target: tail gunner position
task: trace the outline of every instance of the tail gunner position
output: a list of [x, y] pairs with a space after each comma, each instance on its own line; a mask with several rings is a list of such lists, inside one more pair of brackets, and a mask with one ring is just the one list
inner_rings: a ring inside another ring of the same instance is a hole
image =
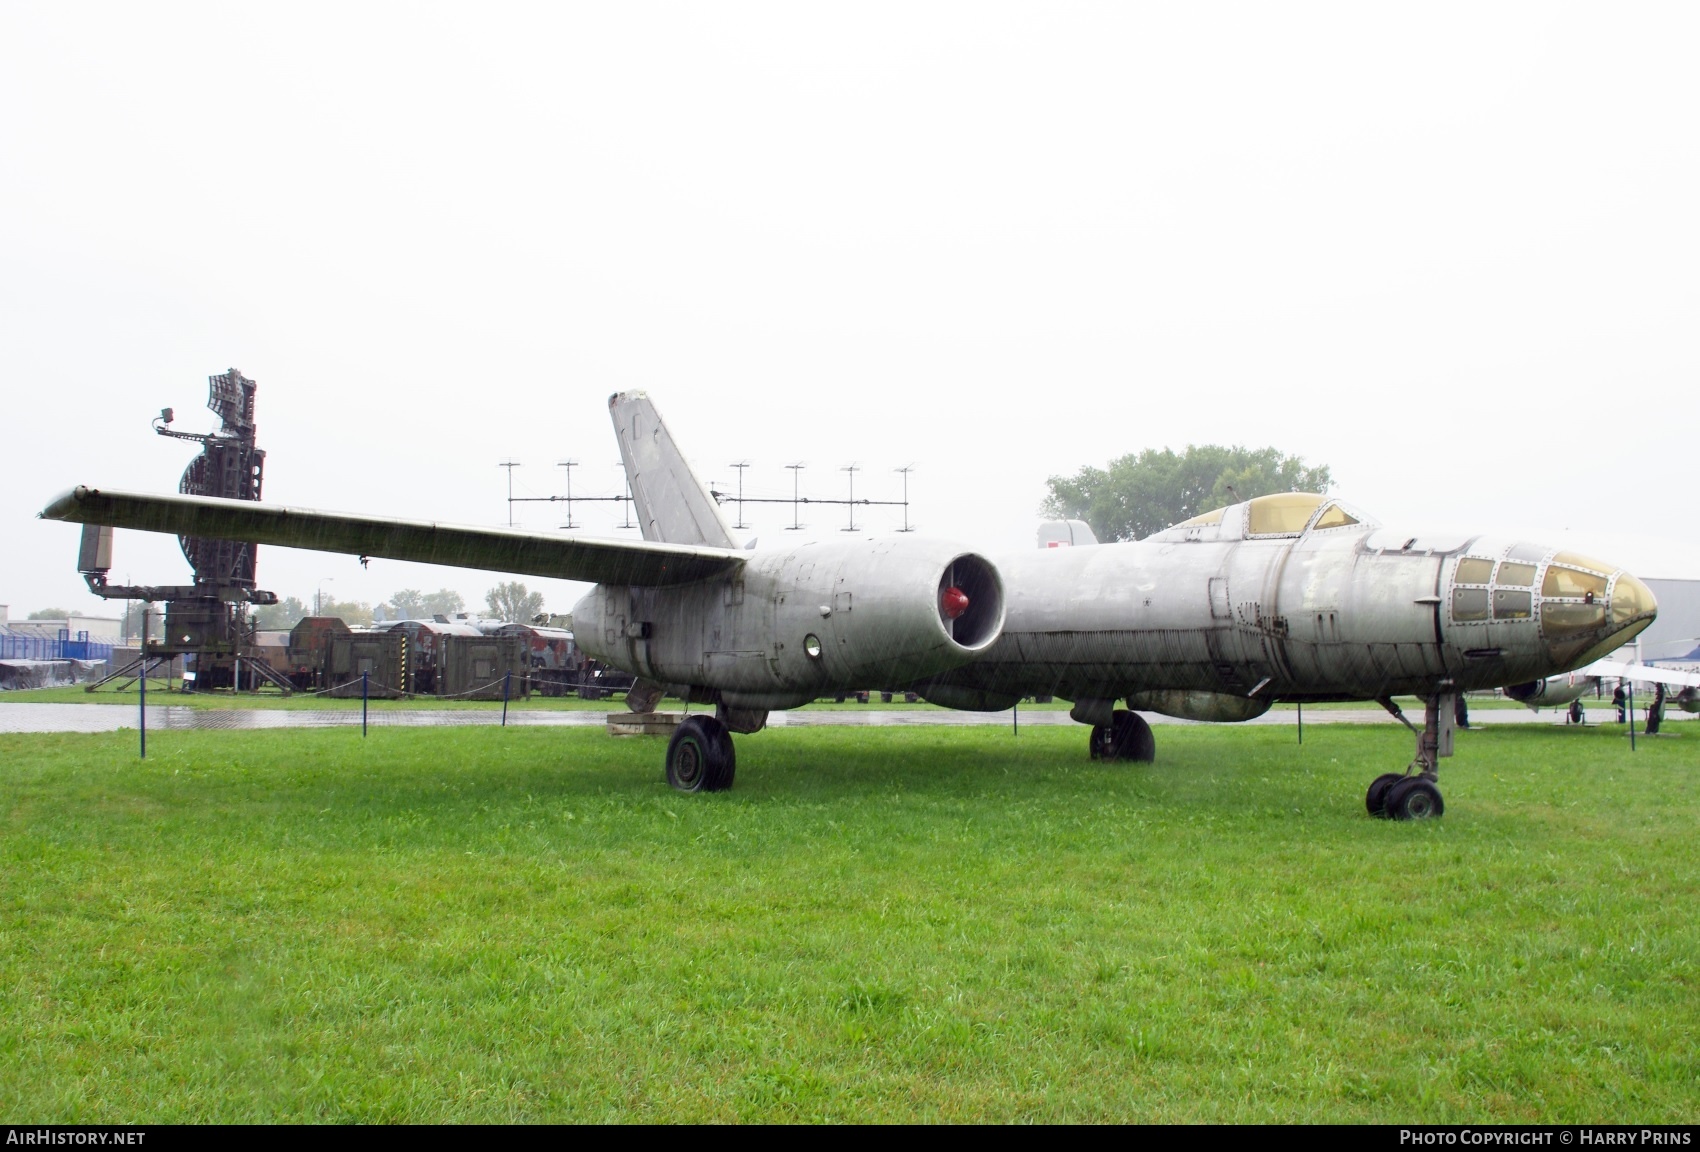
[[1139, 542], [1048, 549], [992, 558], [944, 541], [908, 538], [803, 543], [776, 550], [739, 549], [713, 498], [689, 469], [659, 414], [644, 393], [621, 393], [609, 401], [644, 541], [409, 521], [203, 497], [76, 488], [50, 503], [45, 518], [162, 532], [595, 582], [573, 612], [577, 642], [589, 655], [640, 677], [628, 702], [642, 712], [670, 693], [716, 707], [714, 716], [687, 716], [668, 747], [667, 779], [685, 792], [729, 788], [736, 768], [731, 733], [757, 733], [771, 710], [796, 707], [827, 693], [875, 687], [910, 690], [951, 709], [1003, 710], [1027, 695], [1048, 693], [1073, 701], [1072, 717], [1090, 726], [1093, 758], [1152, 760], [1155, 742], [1140, 710], [1214, 722], [1248, 720], [1277, 702], [1376, 700], [1403, 721], [1392, 696], [1419, 695], [1426, 707], [1410, 766], [1375, 779], [1366, 798], [1370, 813], [1404, 819], [1441, 814], [1437, 759], [1450, 755], [1454, 694], [1560, 675], [1620, 647], [1654, 620], [1657, 605], [1645, 584], [1615, 566], [1538, 545], [1473, 536], [1411, 537], [1381, 529], [1347, 504], [1302, 492], [1270, 495], [1207, 513]]

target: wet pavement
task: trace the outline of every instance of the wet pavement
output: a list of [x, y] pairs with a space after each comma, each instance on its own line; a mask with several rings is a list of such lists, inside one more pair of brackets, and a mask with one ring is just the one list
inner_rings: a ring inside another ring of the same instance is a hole
[[[1045, 726], [1074, 724], [1066, 711], [1052, 710], [988, 713], [923, 710], [802, 710], [772, 713], [769, 727], [862, 726]], [[359, 707], [343, 710], [210, 709], [167, 704], [147, 706], [147, 725], [150, 730], [233, 730], [358, 727], [362, 722]], [[0, 703], [0, 733], [94, 733], [136, 728], [139, 721], [135, 704]], [[501, 725], [500, 707], [487, 710], [373, 710], [367, 719], [371, 727], [448, 727]], [[604, 727], [607, 711], [509, 710], [508, 726]], [[1564, 712], [1549, 710], [1537, 713], [1522, 709], [1478, 709], [1471, 714], [1471, 725], [1532, 724], [1563, 725]], [[1394, 719], [1380, 709], [1334, 709], [1310, 709], [1304, 716], [1305, 724], [1397, 724]], [[1295, 725], [1295, 713], [1281, 709], [1244, 723], [1260, 725]], [[1611, 706], [1588, 708], [1589, 723], [1605, 723], [1615, 719]], [[1198, 723], [1145, 713], [1154, 726]], [[1667, 713], [1667, 722], [1695, 718], [1673, 710]], [[1422, 713], [1407, 713], [1417, 723]]]

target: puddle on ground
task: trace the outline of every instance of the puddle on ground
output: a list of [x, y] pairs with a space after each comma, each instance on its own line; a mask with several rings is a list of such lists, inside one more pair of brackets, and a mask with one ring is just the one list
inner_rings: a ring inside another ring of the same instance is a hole
[[[348, 710], [205, 709], [184, 705], [148, 705], [148, 730], [237, 730], [357, 727], [362, 723], [358, 705]], [[55, 703], [7, 703], [0, 697], [0, 733], [107, 732], [138, 727], [138, 709], [135, 705]], [[1012, 714], [915, 710], [801, 710], [771, 714], [770, 727], [855, 726], [923, 726], [1012, 725]], [[370, 727], [450, 727], [502, 725], [500, 707], [489, 710], [444, 710], [372, 711], [368, 720]], [[508, 726], [601, 727], [609, 714], [601, 711], [545, 711], [517, 710], [508, 712]], [[1472, 724], [1534, 723], [1563, 724], [1563, 710], [1534, 713], [1522, 708], [1473, 711]], [[1396, 723], [1381, 709], [1315, 710], [1304, 717], [1307, 724], [1350, 723]], [[1020, 726], [1072, 725], [1067, 711], [1047, 710], [1019, 713]], [[1293, 725], [1293, 712], [1274, 711], [1244, 723]], [[1197, 722], [1145, 714], [1153, 725], [1191, 724]], [[1609, 718], [1610, 708], [1590, 711], [1591, 722]], [[1666, 721], [1695, 718], [1672, 710]]]

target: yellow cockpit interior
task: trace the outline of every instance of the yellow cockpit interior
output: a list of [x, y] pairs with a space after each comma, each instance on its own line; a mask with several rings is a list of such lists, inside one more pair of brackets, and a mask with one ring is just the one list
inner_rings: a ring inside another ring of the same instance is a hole
[[[1358, 518], [1324, 496], [1315, 493], [1285, 492], [1256, 497], [1245, 504], [1244, 534], [1248, 536], [1292, 536], [1304, 532], [1308, 526], [1315, 531], [1360, 524]], [[1227, 507], [1211, 510], [1172, 526], [1168, 530], [1213, 527], [1222, 525]]]
[[1324, 502], [1325, 497], [1312, 493], [1289, 492], [1271, 494], [1254, 498], [1247, 505], [1247, 535], [1288, 535], [1301, 533], [1319, 506]]

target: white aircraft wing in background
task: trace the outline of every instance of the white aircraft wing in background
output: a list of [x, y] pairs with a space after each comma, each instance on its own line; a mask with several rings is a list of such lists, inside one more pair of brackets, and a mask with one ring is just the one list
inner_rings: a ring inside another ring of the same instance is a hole
[[1679, 685], [1685, 687], [1700, 687], [1700, 673], [1643, 664], [1630, 664], [1609, 660], [1599, 660], [1578, 671], [1606, 679], [1615, 678], [1651, 684]]

